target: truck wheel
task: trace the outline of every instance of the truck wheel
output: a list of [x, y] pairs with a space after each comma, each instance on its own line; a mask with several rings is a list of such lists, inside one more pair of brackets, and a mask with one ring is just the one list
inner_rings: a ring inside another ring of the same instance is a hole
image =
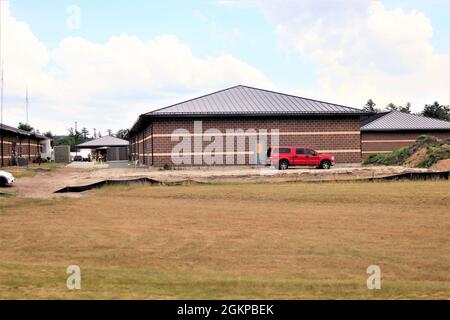
[[331, 163], [329, 161], [325, 160], [326, 161], [322, 161], [320, 166], [321, 168], [327, 170], [325, 169], [330, 169], [331, 167]]
[[1, 177], [0, 178], [0, 187], [5, 187], [7, 183], [7, 180], [5, 178]]
[[284, 160], [283, 160], [279, 162], [279, 170], [287, 170], [289, 166], [289, 165], [288, 161]]

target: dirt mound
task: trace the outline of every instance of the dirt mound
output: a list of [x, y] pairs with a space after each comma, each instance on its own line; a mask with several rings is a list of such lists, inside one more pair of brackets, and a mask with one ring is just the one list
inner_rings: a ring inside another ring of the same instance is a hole
[[430, 168], [430, 169], [438, 171], [450, 171], [450, 159], [444, 159], [446, 160], [441, 160], [439, 161]]
[[421, 147], [405, 160], [404, 165], [410, 167], [416, 167], [421, 161], [424, 158], [428, 151], [426, 147]]
[[441, 160], [444, 160], [450, 158], [450, 148], [448, 141], [444, 141], [432, 136], [427, 135], [423, 135], [418, 137], [415, 143], [400, 148], [388, 153], [381, 153], [371, 154], [364, 162], [365, 165], [392, 165], [413, 167], [422, 168], [429, 168]]

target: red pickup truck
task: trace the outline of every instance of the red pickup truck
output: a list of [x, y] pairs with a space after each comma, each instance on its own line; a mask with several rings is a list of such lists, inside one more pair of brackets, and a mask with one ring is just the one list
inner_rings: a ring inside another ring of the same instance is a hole
[[312, 166], [324, 169], [329, 169], [336, 163], [333, 155], [327, 154], [321, 154], [316, 151], [309, 148], [298, 146], [280, 146], [268, 149], [268, 156], [270, 159], [270, 164], [277, 167], [281, 170], [286, 170], [290, 166]]

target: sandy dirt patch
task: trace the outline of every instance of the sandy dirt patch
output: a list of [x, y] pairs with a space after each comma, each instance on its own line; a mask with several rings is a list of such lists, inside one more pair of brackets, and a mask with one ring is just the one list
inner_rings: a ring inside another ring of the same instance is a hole
[[81, 168], [65, 167], [27, 177], [18, 178], [12, 188], [3, 189], [3, 192], [14, 193], [20, 196], [35, 198], [68, 197], [81, 197], [82, 193], [75, 193], [55, 194], [54, 192], [68, 186], [80, 186], [87, 185], [105, 180], [122, 180], [142, 178], [146, 177], [164, 182], [170, 182], [186, 180], [192, 180], [202, 182], [235, 182], [239, 183], [260, 182], [319, 181], [363, 179], [388, 176], [401, 173], [414, 172], [426, 172], [428, 169], [422, 169], [391, 166], [378, 167], [334, 168], [327, 170], [300, 168], [295, 168], [283, 171], [268, 168], [234, 167], [223, 167], [193, 168], [167, 171], [163, 171], [153, 168]]
[[439, 161], [431, 167], [432, 170], [441, 171], [449, 171], [450, 169], [450, 159], [444, 159]]

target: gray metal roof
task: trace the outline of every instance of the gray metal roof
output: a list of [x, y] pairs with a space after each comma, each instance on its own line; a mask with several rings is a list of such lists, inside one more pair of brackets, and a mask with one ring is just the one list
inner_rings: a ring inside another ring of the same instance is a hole
[[111, 136], [105, 136], [100, 138], [77, 145], [78, 148], [90, 148], [111, 147], [116, 147], [127, 146], [129, 145], [129, 141], [121, 139]]
[[366, 121], [361, 128], [361, 131], [390, 131], [413, 130], [450, 130], [450, 122], [442, 120], [411, 114], [404, 113], [397, 111], [393, 111], [387, 113], [380, 117], [376, 115], [367, 120], [373, 119], [373, 121]]
[[49, 138], [35, 132], [31, 132], [23, 130], [4, 124], [0, 123], [0, 130], [8, 131], [9, 132], [22, 136], [26, 136], [35, 137], [39, 139], [43, 139], [44, 140]]
[[180, 116], [201, 115], [273, 115], [316, 114], [364, 114], [365, 112], [359, 109], [295, 96], [241, 85], [233, 87], [179, 103], [147, 113], [146, 116], [172, 116], [176, 115]]

